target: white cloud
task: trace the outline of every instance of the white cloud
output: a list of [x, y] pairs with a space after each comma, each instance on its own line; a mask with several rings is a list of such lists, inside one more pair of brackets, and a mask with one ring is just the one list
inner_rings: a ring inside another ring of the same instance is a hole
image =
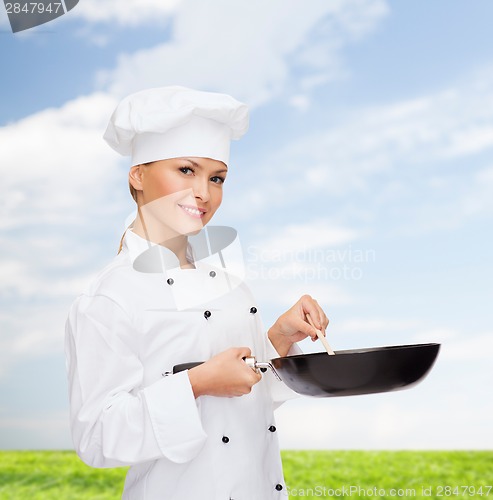
[[123, 2], [120, 0], [106, 0], [102, 2], [98, 0], [82, 0], [70, 14], [79, 17], [90, 23], [116, 23], [122, 26], [134, 26], [146, 23], [166, 20], [181, 4], [183, 0], [126, 0]]
[[[453, 337], [445, 338], [442, 342], [442, 346], [440, 356], [443, 360], [462, 363], [469, 361], [478, 362], [482, 361], [489, 363], [493, 356], [493, 332], [488, 333], [470, 334], [457, 334]], [[489, 369], [491, 379], [493, 380], [493, 373]]]
[[[48, 355], [56, 354], [61, 357], [63, 353], [64, 323], [68, 312], [68, 301], [49, 301], [45, 299], [42, 305], [35, 306], [19, 300], [6, 311], [0, 314], [1, 335], [0, 340], [0, 380], [10, 375], [9, 371], [14, 367], [21, 367], [23, 363], [28, 363], [33, 359]], [[38, 301], [43, 300], [38, 294]]]
[[368, 317], [347, 320], [340, 322], [337, 326], [338, 333], [346, 335], [364, 335], [373, 338], [377, 335], [395, 334], [400, 338], [404, 337], [408, 343], [441, 343], [440, 359], [447, 361], [472, 361], [487, 360], [493, 358], [493, 332], [468, 332], [445, 325], [437, 325], [423, 328], [423, 321], [411, 318], [384, 318]]
[[[109, 117], [116, 103], [112, 97], [99, 93], [74, 99], [58, 109], [47, 109], [0, 128], [0, 170], [2, 177], [0, 200], [1, 239], [0, 292], [2, 299], [2, 332], [1, 367], [5, 373], [13, 363], [20, 363], [27, 358], [61, 351], [64, 323], [69, 303], [88, 283], [92, 273], [83, 268], [96, 265], [102, 258], [98, 239], [94, 237], [94, 222], [121, 210], [122, 200], [118, 193], [126, 195], [125, 174], [119, 169], [120, 159], [104, 142], [101, 137]], [[118, 243], [115, 235], [115, 252]]]
[[5, 30], [10, 29], [10, 25], [6, 9], [0, 8], [0, 27]]
[[[76, 223], [97, 213], [96, 200], [104, 198], [119, 166], [118, 156], [110, 150], [101, 137], [109, 117], [116, 103], [112, 98], [100, 92], [89, 96], [77, 98], [58, 109], [47, 109], [0, 129], [0, 171], [2, 175], [0, 215], [3, 229], [55, 223]], [[15, 168], [15, 175], [10, 174]]]
[[[493, 445], [490, 416], [493, 409], [493, 373], [490, 368], [493, 351], [493, 335], [474, 332], [465, 336], [445, 326], [431, 329], [416, 336], [416, 340], [430, 341], [430, 336], [442, 342], [442, 348], [435, 364], [427, 377], [416, 386], [402, 391], [371, 395], [336, 398], [300, 398], [286, 403], [277, 411], [277, 418], [281, 447], [291, 449], [488, 449]], [[410, 321], [394, 321], [395, 326], [406, 329]], [[457, 428], [463, 429], [459, 434]]]
[[[55, 255], [37, 253], [37, 259], [30, 259], [24, 258], [20, 260], [6, 259], [0, 263], [0, 295], [4, 298], [15, 298], [19, 300], [26, 300], [42, 297], [46, 300], [63, 296], [76, 296], [90, 281], [95, 274], [80, 273], [51, 277], [49, 286], [47, 286], [47, 260], [63, 260], [63, 251], [60, 247]], [[77, 262], [74, 258], [71, 266], [75, 267]], [[26, 243], [20, 242], [21, 246]]]
[[[69, 22], [74, 19], [81, 19], [87, 24], [78, 30], [78, 34], [89, 39], [93, 43], [101, 46], [106, 44], [109, 34], [93, 30], [94, 25], [118, 25], [124, 27], [135, 27], [151, 23], [156, 24], [163, 24], [168, 22], [184, 0], [124, 0], [107, 0], [103, 2], [96, 0], [82, 0], [64, 18], [58, 18], [57, 22]], [[10, 25], [6, 10], [2, 7], [0, 11], [0, 27], [10, 31]], [[31, 36], [37, 32], [35, 28], [15, 34], [16, 38], [23, 38]]]
[[69, 426], [69, 417], [68, 410], [65, 411], [37, 412], [35, 416], [21, 416], [17, 415], [13, 416], [0, 416], [0, 439], [3, 445], [3, 449], [26, 449], [30, 450], [37, 449], [46, 449], [63, 450], [72, 448], [72, 443]]
[[[493, 444], [491, 433], [487, 432], [490, 427], [488, 416], [493, 409], [490, 400], [484, 399], [471, 400], [465, 390], [454, 394], [450, 392], [432, 395], [429, 390], [434, 384], [431, 380], [427, 379], [418, 386], [404, 391], [385, 394], [358, 396], [342, 398], [322, 398], [318, 399], [302, 398], [285, 403], [276, 413], [281, 448], [288, 449], [470, 449], [490, 449]], [[434, 398], [440, 404], [431, 404]], [[457, 428], [464, 428], [463, 432], [458, 433]], [[463, 427], [467, 421], [467, 430]]]
[[[322, 306], [347, 305], [353, 300], [344, 287], [344, 282], [352, 276], [343, 276], [341, 269], [345, 261], [350, 262], [355, 251], [350, 247], [342, 246], [360, 237], [355, 231], [336, 225], [328, 219], [317, 219], [303, 224], [288, 224], [273, 231], [267, 227], [256, 227], [258, 235], [254, 243], [247, 247], [245, 253], [246, 276], [255, 292], [256, 300], [270, 311], [276, 311], [288, 309], [303, 295], [308, 293], [316, 298]], [[346, 273], [350, 272], [355, 263], [350, 263]]]
[[[66, 297], [80, 291], [89, 278], [80, 263], [94, 255], [91, 268], [99, 267], [98, 239], [86, 237], [92, 227], [103, 226], [102, 216], [111, 217], [110, 226], [122, 208], [128, 196], [122, 163], [100, 138], [116, 102], [113, 97], [100, 93], [73, 100], [59, 109], [49, 109], [0, 129], [0, 168], [3, 180], [0, 197], [2, 265], [0, 269], [2, 300], [15, 298], [21, 307], [3, 312], [0, 368], [6, 372], [13, 362], [20, 364], [38, 355], [61, 352]], [[357, 110], [336, 126], [295, 142], [265, 164], [256, 164], [252, 173], [261, 173], [263, 181], [247, 194], [240, 189], [235, 192], [235, 206], [251, 217], [260, 211], [271, 219], [268, 225], [275, 227], [273, 207], [300, 202], [324, 215], [327, 199], [349, 200], [350, 209], [371, 221], [376, 199], [383, 207], [396, 200], [420, 200], [415, 195], [423, 186], [406, 181], [421, 177], [435, 194], [443, 192], [443, 213], [434, 225], [449, 217], [453, 208], [470, 217], [491, 210], [491, 167], [473, 171], [468, 160], [455, 169], [457, 177], [448, 176], [447, 170], [453, 161], [489, 151], [492, 145], [493, 76], [487, 72], [442, 92], [407, 101]], [[107, 87], [119, 94], [149, 85], [176, 82], [228, 91], [256, 105], [279, 96], [307, 96], [294, 102], [302, 109], [308, 103], [310, 88], [344, 73], [340, 58], [341, 48], [374, 28], [385, 13], [384, 2], [353, 2], [295, 4], [237, 4], [235, 12], [230, 4], [176, 4], [176, 23], [172, 41], [154, 49], [123, 57], [115, 71], [108, 73]], [[447, 366], [447, 382], [461, 391], [436, 401], [438, 387], [425, 403], [413, 393], [408, 406], [398, 404], [400, 395], [386, 403], [377, 395], [353, 404], [350, 400], [317, 400], [298, 410], [288, 403], [280, 427], [288, 430], [284, 447], [409, 447], [492, 446], [480, 437], [492, 409], [487, 400], [468, 401], [468, 390], [475, 382], [472, 371], [462, 370], [460, 384], [449, 375], [463, 359], [477, 367], [480, 384], [484, 384], [492, 349], [490, 333], [463, 336], [445, 326], [419, 332], [414, 320], [390, 320], [372, 317], [332, 326], [340, 333], [387, 334], [413, 335], [416, 342], [440, 341], [444, 344], [437, 367], [444, 378]], [[345, 306], [357, 302], [343, 281], [303, 280], [312, 269], [305, 261], [291, 269], [285, 260], [278, 263], [271, 260], [264, 268], [289, 277], [275, 280], [268, 276], [255, 284], [256, 297], [268, 312], [290, 306], [303, 292], [312, 294], [323, 306]], [[280, 220], [275, 238], [264, 233], [257, 239], [259, 248], [294, 252], [305, 249], [347, 245], [368, 233], [347, 224], [347, 205], [337, 206], [337, 220], [318, 216], [312, 224], [298, 224]], [[108, 10], [98, 22], [132, 23], [127, 17], [136, 4], [128, 3], [120, 19]], [[151, 14], [168, 18], [173, 11], [149, 3], [139, 22]], [[429, 223], [437, 209], [435, 200], [423, 208], [423, 223]], [[477, 423], [471, 435], [452, 433], [465, 422]], [[214, 22], [192, 24], [191, 11], [195, 17], [206, 11]], [[268, 165], [283, 164], [283, 178], [276, 177]], [[313, 430], [313, 420], [325, 422], [324, 435]], [[290, 81], [294, 67], [298, 75], [295, 85]], [[40, 302], [39, 308], [32, 307], [32, 298]], [[301, 425], [310, 414], [310, 425]], [[457, 409], [457, 401], [469, 403]], [[403, 178], [394, 175], [405, 170]]]
[[[273, 260], [284, 255], [296, 257], [297, 254], [309, 259], [311, 251], [321, 247], [330, 247], [341, 246], [357, 239], [360, 235], [352, 229], [335, 225], [329, 218], [317, 218], [317, 219], [300, 223], [289, 223], [281, 227], [276, 231], [269, 230], [269, 236], [255, 246], [261, 253], [260, 257], [264, 260]], [[340, 258], [344, 257], [341, 250]]]
[[353, 300], [351, 296], [338, 284], [317, 281], [307, 282], [302, 282], [293, 280], [287, 281], [280, 279], [270, 278], [265, 276], [258, 278], [249, 284], [254, 291], [255, 298], [264, 308], [268, 308], [277, 312], [277, 316], [292, 306], [302, 295], [309, 294], [319, 302], [322, 307], [352, 304]]
[[[457, 228], [469, 218], [493, 213], [491, 190], [491, 153], [493, 149], [493, 69], [487, 68], [435, 94], [384, 105], [362, 108], [343, 115], [339, 125], [328, 128], [322, 126], [315, 132], [290, 142], [284, 149], [277, 149], [261, 163], [262, 182], [240, 192], [235, 197], [237, 207], [249, 206], [249, 211], [237, 210], [237, 217], [254, 219], [268, 208], [277, 213], [294, 202], [315, 213], [329, 210], [337, 213], [339, 222], [347, 225], [351, 219], [360, 227], [372, 227], [374, 214], [385, 211], [399, 213], [401, 224], [393, 230], [403, 233], [429, 232], [436, 229]], [[479, 157], [486, 158], [486, 166], [477, 165]]]
[[180, 5], [173, 20], [172, 36], [170, 41], [152, 48], [121, 56], [115, 70], [99, 74], [99, 82], [116, 95], [124, 95], [143, 88], [175, 83], [207, 89], [225, 91], [255, 106], [280, 95], [284, 91], [292, 71], [291, 62], [313, 82], [333, 78], [340, 72], [338, 56], [341, 47], [371, 31], [388, 12], [384, 0], [357, 0], [328, 2], [317, 0], [303, 4], [294, 0], [263, 2], [256, 0], [233, 2], [222, 0], [207, 3], [196, 0], [188, 0]]
[[375, 318], [369, 317], [342, 321], [337, 324], [337, 335], [340, 340], [349, 336], [352, 342], [360, 342], [364, 339], [369, 339], [373, 342], [379, 342], [383, 339], [393, 341], [393, 344], [406, 344], [437, 343], [441, 344], [439, 356], [439, 361], [452, 362], [487, 361], [493, 357], [493, 333], [479, 332], [464, 332], [446, 325], [423, 328], [422, 320], [399, 318], [395, 319], [389, 318]]
[[[351, 276], [343, 276], [342, 265], [347, 267], [345, 274], [350, 273], [354, 266], [342, 264], [352, 250], [340, 245], [357, 237], [352, 231], [328, 223], [324, 225], [326, 232], [321, 235], [319, 221], [312, 224], [306, 224], [306, 231], [296, 225], [287, 226], [266, 237], [257, 239], [256, 243], [247, 247], [244, 255], [246, 276], [258, 303], [262, 305], [269, 322], [273, 322], [282, 311], [289, 309], [304, 293], [314, 297], [323, 307], [353, 304], [354, 299], [346, 289], [347, 280], [352, 280]], [[326, 248], [332, 244], [338, 248]], [[325, 260], [321, 261], [321, 254]]]
[[493, 167], [489, 167], [480, 170], [472, 176], [469, 184], [465, 186], [465, 192], [459, 201], [460, 211], [464, 218], [479, 215], [489, 215], [493, 214]]
[[5, 260], [2, 262], [0, 262], [0, 283], [2, 283], [2, 288], [9, 290], [12, 286], [17, 284], [17, 281], [21, 275], [26, 275], [27, 273], [23, 263], [18, 261], [10, 260]]
[[352, 334], [356, 333], [361, 334], [372, 334], [377, 333], [407, 331], [414, 329], [419, 325], [419, 321], [415, 320], [395, 320], [387, 318], [367, 318], [365, 319], [353, 319], [344, 321], [339, 324], [338, 327], [339, 332], [346, 334]]
[[342, 182], [352, 181], [350, 187], [357, 188], [361, 185], [354, 179], [338, 176], [338, 172], [349, 170], [353, 176], [368, 176], [391, 168], [396, 169], [402, 166], [418, 168], [424, 164], [430, 168], [444, 160], [478, 153], [493, 147], [493, 130], [489, 123], [493, 117], [493, 78], [486, 82], [487, 87], [480, 90], [482, 95], [478, 95], [479, 82], [475, 78], [453, 91], [447, 90], [428, 97], [387, 105], [359, 110], [357, 116], [351, 114], [341, 125], [301, 139], [287, 148], [282, 157], [297, 159], [310, 156], [310, 164], [321, 165], [308, 171], [307, 180], [316, 179], [319, 186], [325, 188], [329, 179], [337, 187], [331, 187], [331, 193], [341, 187]]
[[292, 96], [289, 100], [289, 104], [293, 107], [297, 109], [302, 112], [305, 112], [310, 108], [311, 104], [310, 98], [306, 95], [300, 94], [299, 94]]

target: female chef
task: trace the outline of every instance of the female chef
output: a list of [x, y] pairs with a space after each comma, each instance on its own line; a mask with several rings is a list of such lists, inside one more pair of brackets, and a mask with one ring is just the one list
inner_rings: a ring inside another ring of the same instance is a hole
[[[104, 137], [118, 153], [131, 156], [129, 185], [137, 205], [137, 217], [123, 238], [121, 252], [102, 270], [91, 285], [74, 302], [66, 324], [66, 350], [70, 392], [71, 426], [75, 449], [84, 462], [95, 467], [130, 466], [124, 486], [124, 500], [269, 500], [287, 497], [272, 409], [293, 394], [269, 373], [260, 375], [242, 360], [253, 353], [260, 361], [300, 352], [295, 343], [307, 337], [316, 338], [316, 330], [306, 322], [308, 313], [323, 332], [329, 321], [316, 301], [306, 294], [264, 333], [255, 302], [239, 273], [227, 265], [238, 243], [234, 229], [225, 227], [205, 227], [220, 206], [229, 162], [230, 139], [237, 139], [248, 130], [248, 109], [228, 95], [196, 91], [177, 86], [146, 90], [126, 97], [114, 111]], [[193, 361], [206, 361], [193, 369], [173, 374], [173, 365]]]

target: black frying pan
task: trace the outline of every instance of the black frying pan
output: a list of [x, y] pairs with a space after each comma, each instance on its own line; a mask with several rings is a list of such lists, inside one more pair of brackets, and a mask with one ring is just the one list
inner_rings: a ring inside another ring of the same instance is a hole
[[[335, 356], [323, 352], [275, 358], [268, 362], [257, 362], [253, 357], [244, 359], [254, 369], [264, 371], [268, 368], [291, 389], [300, 394], [315, 397], [330, 397], [368, 394], [399, 390], [413, 386], [425, 377], [432, 367], [439, 352], [440, 344], [431, 343], [425, 344], [406, 345], [335, 351]], [[173, 369], [173, 374], [201, 364], [201, 362], [176, 365]]]

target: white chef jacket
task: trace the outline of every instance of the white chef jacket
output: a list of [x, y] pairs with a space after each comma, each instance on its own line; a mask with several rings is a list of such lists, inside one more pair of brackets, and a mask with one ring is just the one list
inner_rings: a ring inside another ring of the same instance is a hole
[[[72, 434], [76, 451], [84, 462], [95, 467], [130, 466], [124, 486], [123, 500], [267, 500], [287, 498], [287, 490], [284, 482], [273, 410], [281, 401], [294, 396], [293, 392], [267, 372], [248, 395], [233, 398], [206, 396], [194, 398], [187, 372], [171, 374], [173, 366], [180, 363], [206, 360], [230, 347], [248, 346], [259, 361], [265, 361], [279, 356], [264, 332], [254, 299], [244, 282], [237, 284], [225, 294], [216, 293], [218, 284], [231, 281], [223, 270], [198, 261], [195, 269], [161, 269], [156, 272], [138, 272], [133, 265], [135, 259], [149, 249], [150, 242], [127, 230], [122, 250], [73, 304], [66, 325], [66, 355], [69, 380]], [[176, 303], [189, 295], [191, 308], [177, 308]], [[159, 245], [159, 252], [168, 251]]]

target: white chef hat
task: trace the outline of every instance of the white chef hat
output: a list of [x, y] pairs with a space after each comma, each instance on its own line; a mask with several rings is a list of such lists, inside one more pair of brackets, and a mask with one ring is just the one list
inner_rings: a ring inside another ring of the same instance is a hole
[[140, 164], [164, 159], [188, 156], [211, 158], [229, 164], [230, 140], [239, 138], [248, 130], [249, 113], [246, 105], [225, 94], [198, 91], [179, 86], [169, 86], [141, 91], [124, 98], [118, 105], [111, 117], [104, 135], [106, 142], [120, 154], [132, 157], [132, 165]]

